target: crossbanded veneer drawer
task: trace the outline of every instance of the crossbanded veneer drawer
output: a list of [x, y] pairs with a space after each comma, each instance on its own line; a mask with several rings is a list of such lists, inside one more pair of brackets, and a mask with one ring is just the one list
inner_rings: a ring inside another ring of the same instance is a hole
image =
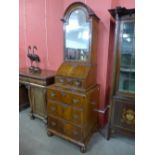
[[48, 99], [61, 102], [65, 104], [73, 105], [74, 106], [83, 108], [84, 106], [84, 104], [86, 100], [85, 96], [81, 96], [73, 92], [69, 92], [61, 90], [52, 89], [48, 89], [48, 94], [47, 92], [48, 98]]
[[54, 130], [58, 132], [63, 133], [63, 123], [57, 119], [54, 118], [50, 116], [48, 116], [48, 128]]
[[74, 126], [68, 123], [64, 123], [63, 126], [63, 133], [67, 136], [76, 140], [79, 140], [80, 141], [82, 137], [82, 129], [76, 126]]
[[48, 116], [49, 115], [59, 116], [58, 115], [58, 104], [50, 100], [48, 100], [47, 107]]
[[76, 108], [72, 107], [72, 122], [76, 124], [83, 125], [85, 121], [84, 116], [84, 110], [79, 108]]
[[49, 89], [48, 89], [47, 94], [48, 99], [53, 100], [59, 101], [60, 97], [60, 92], [56, 90], [51, 89], [53, 90]]
[[48, 129], [53, 130], [62, 134], [70, 138], [72, 138], [76, 140], [80, 140], [79, 141], [81, 140], [83, 136], [82, 135], [82, 128], [79, 127], [71, 124], [65, 121], [63, 121], [59, 119], [57, 119], [53, 117], [48, 117]]
[[58, 75], [55, 79], [56, 84], [61, 85], [66, 85], [79, 88], [83, 88], [85, 85], [84, 79], [83, 81], [82, 79], [80, 80], [75, 78], [63, 77], [60, 76], [59, 78]]
[[85, 122], [84, 113], [84, 109], [80, 108], [76, 108], [76, 107], [61, 103], [55, 102], [57, 101], [48, 100], [47, 109], [48, 115], [53, 116], [55, 116], [65, 120], [70, 121], [78, 125], [83, 125]]

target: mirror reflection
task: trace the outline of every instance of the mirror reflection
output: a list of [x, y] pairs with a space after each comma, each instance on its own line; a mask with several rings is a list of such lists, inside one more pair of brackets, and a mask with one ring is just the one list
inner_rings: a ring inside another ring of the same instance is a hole
[[86, 61], [88, 58], [89, 45], [90, 33], [90, 25], [86, 20], [86, 15], [84, 11], [80, 9], [78, 9], [74, 11], [70, 14], [69, 20], [67, 24], [66, 26], [65, 24], [65, 60], [75, 60]]

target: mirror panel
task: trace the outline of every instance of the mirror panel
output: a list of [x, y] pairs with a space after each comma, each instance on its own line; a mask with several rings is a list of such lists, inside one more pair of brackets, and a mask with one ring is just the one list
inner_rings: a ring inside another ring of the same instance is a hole
[[85, 61], [89, 60], [88, 59], [89, 46], [90, 34], [90, 24], [91, 23], [87, 22], [87, 17], [85, 12], [81, 9], [76, 9], [71, 13], [67, 24], [65, 24], [65, 60]]

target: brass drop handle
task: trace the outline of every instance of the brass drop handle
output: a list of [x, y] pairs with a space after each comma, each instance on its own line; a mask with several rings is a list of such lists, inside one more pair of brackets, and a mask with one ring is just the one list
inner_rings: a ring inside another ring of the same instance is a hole
[[96, 105], [96, 101], [92, 101], [91, 103], [92, 105]]
[[73, 103], [76, 104], [80, 102], [78, 99], [73, 99]]
[[71, 82], [72, 80], [73, 79], [67, 78], [67, 82]]
[[75, 135], [78, 135], [78, 132], [77, 131], [73, 131], [74, 136]]
[[74, 119], [78, 119], [80, 117], [78, 115], [74, 114], [73, 117]]
[[80, 81], [76, 81], [75, 84], [76, 86], [80, 86]]
[[65, 110], [63, 106], [62, 108], [62, 113], [63, 115]]
[[66, 96], [66, 93], [62, 92], [61, 93], [61, 94], [63, 97]]
[[51, 126], [56, 126], [56, 123], [54, 122], [50, 123], [53, 125]]
[[52, 109], [53, 113], [56, 109], [56, 107], [51, 107], [51, 111]]
[[62, 79], [58, 80], [62, 83], [64, 83], [64, 79]]
[[51, 94], [52, 97], [55, 97], [56, 95], [53, 91]]

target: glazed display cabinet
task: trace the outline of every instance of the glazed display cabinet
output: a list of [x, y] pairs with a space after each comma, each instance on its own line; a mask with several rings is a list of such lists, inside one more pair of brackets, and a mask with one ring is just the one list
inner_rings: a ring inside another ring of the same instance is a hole
[[64, 25], [64, 61], [59, 68], [56, 74], [55, 79], [55, 84], [48, 87], [47, 97], [48, 103], [47, 107], [48, 119], [48, 136], [56, 135], [80, 146], [81, 152], [86, 152], [86, 148], [90, 138], [95, 131], [97, 127], [97, 114], [94, 109], [96, 109], [98, 104], [99, 94], [99, 85], [96, 84], [96, 70], [97, 66], [96, 62], [97, 34], [97, 30], [99, 19], [91, 9], [87, 6], [81, 2], [77, 2], [70, 5], [65, 11], [63, 19], [61, 19]]
[[112, 67], [113, 72], [112, 77], [113, 77], [112, 84], [111, 97], [110, 102], [111, 108], [109, 116], [108, 128], [107, 135], [107, 139], [109, 139], [110, 135], [114, 133], [119, 133], [124, 135], [134, 136], [135, 126], [135, 10], [133, 9], [129, 9], [118, 7], [114, 9], [109, 10], [110, 13], [112, 17], [112, 19], [115, 25], [115, 34], [113, 58], [113, 69]]

